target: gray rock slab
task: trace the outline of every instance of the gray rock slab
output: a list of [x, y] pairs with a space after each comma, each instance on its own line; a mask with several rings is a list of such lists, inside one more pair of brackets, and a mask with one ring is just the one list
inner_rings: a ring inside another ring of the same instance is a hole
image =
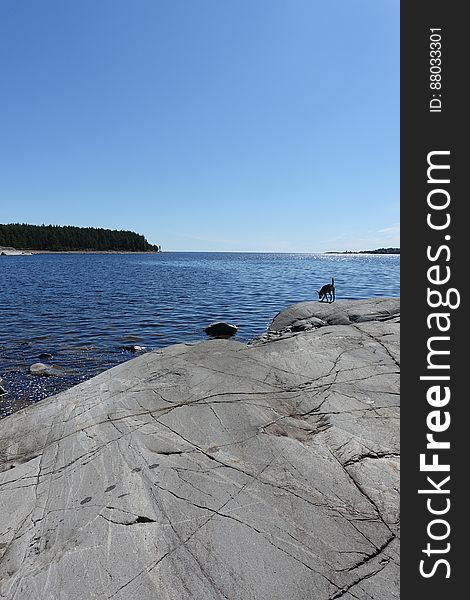
[[[351, 302], [340, 315], [348, 315], [348, 324], [327, 325], [248, 346], [231, 340], [212, 340], [192, 345], [178, 345], [141, 355], [71, 389], [0, 420], [0, 598], [47, 600], [103, 599], [174, 600], [327, 600], [355, 598], [386, 600], [398, 599], [399, 375], [399, 301]], [[276, 327], [288, 325], [297, 314], [329, 321], [342, 302], [313, 309], [302, 303], [278, 314]]]
[[295, 304], [281, 311], [274, 319], [269, 328], [269, 332], [279, 332], [300, 322], [311, 321], [315, 326], [348, 324], [369, 321], [385, 321], [399, 317], [400, 310], [399, 299], [395, 298], [375, 298], [367, 300], [342, 300], [331, 303], [312, 301]]
[[15, 256], [24, 255], [31, 256], [32, 254], [31, 252], [18, 250], [14, 248], [10, 247], [1, 247], [0, 245], [0, 256]]

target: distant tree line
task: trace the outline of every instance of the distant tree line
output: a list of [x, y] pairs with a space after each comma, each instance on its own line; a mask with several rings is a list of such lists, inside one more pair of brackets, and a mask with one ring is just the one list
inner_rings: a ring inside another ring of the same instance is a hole
[[400, 248], [397, 248], [390, 247], [386, 248], [381, 248], [373, 250], [367, 250], [358, 252], [358, 253], [371, 254], [400, 254]]
[[400, 254], [400, 248], [389, 247], [387, 248], [381, 248], [373, 250], [354, 251], [334, 252], [326, 252], [326, 254]]
[[4, 246], [27, 250], [43, 250], [58, 251], [73, 250], [118, 251], [152, 251], [157, 252], [161, 251], [161, 246], [149, 244], [144, 236], [131, 231], [113, 230], [101, 228], [47, 225], [16, 224], [0, 224], [0, 246]]

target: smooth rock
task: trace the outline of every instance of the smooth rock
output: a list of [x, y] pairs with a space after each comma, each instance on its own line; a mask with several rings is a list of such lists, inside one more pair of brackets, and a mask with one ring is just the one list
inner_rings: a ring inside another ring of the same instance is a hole
[[316, 301], [303, 302], [289, 306], [276, 315], [268, 329], [267, 334], [286, 334], [292, 331], [307, 329], [310, 324], [315, 328], [331, 325], [347, 325], [372, 321], [393, 321], [398, 322], [400, 315], [400, 304], [398, 298], [374, 298], [366, 300], [342, 300], [327, 304]]
[[49, 360], [53, 359], [53, 355], [49, 353], [42, 353], [37, 357], [44, 360]]
[[[398, 300], [343, 306], [349, 325], [328, 325], [295, 333], [283, 328], [272, 341], [247, 345], [230, 340], [212, 340], [192, 345], [182, 344], [143, 354], [60, 394], [37, 403], [0, 421], [0, 561], [0, 598], [22, 600], [105, 598], [116, 600], [331, 600], [396, 600], [399, 596], [399, 347]], [[284, 310], [275, 320], [288, 326], [315, 313], [300, 305]], [[327, 321], [331, 315], [323, 311], [337, 304], [319, 306], [316, 316]]]
[[48, 372], [50, 368], [49, 366], [42, 363], [35, 363], [29, 367], [29, 370], [30, 374], [35, 375], [41, 376], [50, 374]]
[[47, 365], [43, 363], [35, 363], [29, 367], [30, 374], [37, 376], [63, 376], [64, 372], [60, 368], [53, 365]]
[[213, 337], [231, 337], [238, 331], [238, 327], [224, 322], [214, 322], [204, 329], [205, 333]]
[[25, 251], [21, 251], [11, 247], [0, 247], [0, 256], [17, 256], [22, 255], [31, 256], [32, 254], [31, 252]]

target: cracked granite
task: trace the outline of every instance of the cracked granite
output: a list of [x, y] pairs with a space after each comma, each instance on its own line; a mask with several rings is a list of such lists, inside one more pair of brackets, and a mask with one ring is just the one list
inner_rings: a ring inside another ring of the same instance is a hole
[[308, 302], [289, 307], [275, 318], [266, 335], [247, 345], [228, 340], [213, 340], [192, 345], [178, 345], [140, 356], [0, 421], [0, 598], [15, 600], [137, 599], [142, 600], [336, 600], [390, 600], [399, 598], [399, 299], [376, 299], [330, 303]]

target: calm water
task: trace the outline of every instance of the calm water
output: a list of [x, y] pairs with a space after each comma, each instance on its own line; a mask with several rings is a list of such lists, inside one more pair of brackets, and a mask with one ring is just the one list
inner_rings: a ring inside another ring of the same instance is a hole
[[[381, 296], [399, 296], [399, 274], [400, 260], [399, 256], [215, 253], [165, 253], [158, 255], [41, 254], [30, 256], [0, 257], [0, 376], [9, 394], [0, 397], [0, 416], [66, 388], [134, 356], [120, 346], [139, 345], [149, 350], [175, 343], [205, 339], [204, 329], [211, 321], [222, 320], [238, 325], [239, 331], [235, 339], [246, 341], [264, 332], [274, 315], [288, 304], [317, 298], [315, 290], [335, 276], [337, 299], [358, 299]], [[49, 362], [62, 368], [67, 375], [60, 377], [34, 377], [28, 374], [28, 367], [35, 362]], [[45, 351], [54, 357], [49, 361], [38, 358]]]

